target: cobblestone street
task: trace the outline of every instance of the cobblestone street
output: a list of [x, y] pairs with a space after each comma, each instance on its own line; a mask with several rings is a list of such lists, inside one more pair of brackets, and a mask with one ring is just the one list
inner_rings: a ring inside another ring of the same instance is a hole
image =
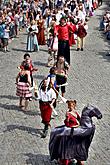
[[[43, 130], [43, 124], [41, 123], [40, 110], [39, 112], [38, 101], [34, 98], [29, 104], [29, 110], [27, 113], [23, 113], [18, 107], [18, 103], [19, 99], [16, 95], [16, 88], [15, 81], [18, 71], [17, 66], [22, 62], [26, 47], [26, 33], [25, 31], [20, 34], [19, 38], [15, 38], [9, 45], [10, 52], [5, 53], [0, 51], [0, 93], [0, 165], [55, 165], [55, 162], [50, 162], [49, 157], [48, 145], [49, 139], [49, 134], [45, 139], [41, 138], [42, 128]], [[110, 56], [106, 56], [107, 52], [110, 51], [110, 42], [106, 41], [105, 37], [103, 33], [99, 31], [99, 23], [100, 19], [106, 8], [106, 5], [102, 5], [95, 13], [95, 17], [92, 17], [88, 23], [89, 28], [88, 31], [88, 35], [85, 42], [85, 47], [83, 52], [81, 51], [77, 52], [75, 47], [71, 47], [71, 66], [69, 75], [68, 80], [67, 92], [66, 93], [65, 98], [71, 98], [76, 99], [78, 104], [77, 108], [80, 115], [84, 106], [88, 103], [92, 104], [96, 106], [102, 111], [103, 117], [101, 120], [93, 119], [96, 126], [96, 131], [92, 142], [90, 147], [88, 160], [85, 163], [85, 165], [110, 165]], [[35, 81], [39, 84], [42, 79], [47, 75], [48, 75], [49, 69], [46, 65], [48, 57], [47, 48], [46, 46], [40, 46], [40, 51], [37, 53], [31, 53], [31, 57], [34, 63], [35, 67], [38, 67], [39, 71], [34, 73], [34, 77]], [[59, 104], [56, 109], [58, 113], [58, 117], [51, 121], [51, 127], [54, 127], [63, 124], [67, 107], [65, 109], [65, 105]]]

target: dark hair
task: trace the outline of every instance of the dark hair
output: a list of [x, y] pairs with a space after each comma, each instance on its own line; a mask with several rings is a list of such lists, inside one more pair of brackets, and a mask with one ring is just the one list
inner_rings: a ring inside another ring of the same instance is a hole
[[29, 70], [29, 65], [27, 64], [24, 65], [24, 70]]
[[64, 58], [64, 56], [63, 55], [59, 55], [58, 60], [60, 58]]
[[56, 20], [56, 16], [54, 15], [52, 15], [52, 17], [54, 20], [55, 22]]
[[54, 67], [50, 68], [50, 72], [49, 70], [50, 74], [53, 74], [56, 68]]
[[30, 32], [34, 31], [33, 30], [30, 26], [29, 31]]
[[62, 16], [60, 20], [60, 24], [62, 20], [65, 20], [66, 23], [66, 17]]
[[67, 104], [70, 103], [75, 103], [76, 105], [77, 101], [75, 100], [67, 100], [66, 104], [67, 102]]
[[28, 56], [29, 57], [31, 56], [27, 53], [24, 54], [24, 59]]

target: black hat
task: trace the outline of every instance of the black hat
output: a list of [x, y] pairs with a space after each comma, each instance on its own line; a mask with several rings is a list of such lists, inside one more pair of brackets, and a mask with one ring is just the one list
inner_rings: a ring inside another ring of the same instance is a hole
[[66, 17], [64, 16], [62, 16], [60, 20], [60, 22], [63, 18], [66, 22]]

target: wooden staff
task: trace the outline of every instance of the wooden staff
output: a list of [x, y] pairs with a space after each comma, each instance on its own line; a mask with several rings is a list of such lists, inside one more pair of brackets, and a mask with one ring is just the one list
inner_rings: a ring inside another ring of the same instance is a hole
[[53, 85], [51, 85], [51, 87], [55, 92], [61, 99], [65, 104], [67, 101], [67, 99], [61, 96], [61, 94], [55, 89]]

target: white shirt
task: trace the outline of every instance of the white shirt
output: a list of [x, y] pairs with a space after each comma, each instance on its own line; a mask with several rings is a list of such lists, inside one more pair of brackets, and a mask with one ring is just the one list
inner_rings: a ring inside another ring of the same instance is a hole
[[19, 25], [19, 20], [20, 16], [17, 14], [15, 14], [14, 18], [16, 26], [17, 25]]
[[41, 88], [40, 91], [38, 93], [38, 99], [44, 101], [45, 102], [52, 101], [52, 99], [56, 99], [56, 94], [52, 88], [50, 88], [50, 89], [45, 91], [45, 93]]

